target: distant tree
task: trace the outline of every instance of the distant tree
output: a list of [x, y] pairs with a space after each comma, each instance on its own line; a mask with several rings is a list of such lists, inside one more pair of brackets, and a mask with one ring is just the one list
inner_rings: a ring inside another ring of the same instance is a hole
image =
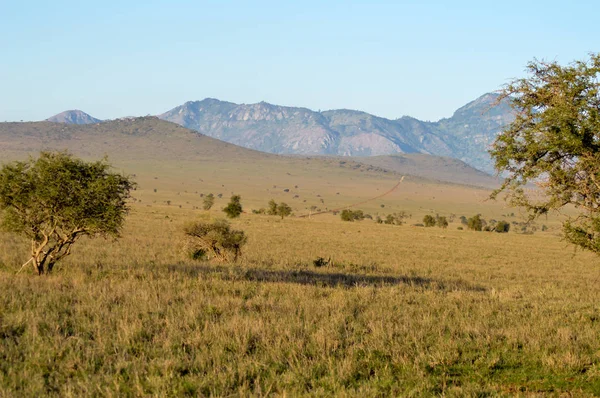
[[282, 202], [277, 207], [277, 215], [279, 215], [283, 220], [283, 218], [288, 216], [291, 215], [292, 211], [292, 208], [288, 205], [286, 203]]
[[232, 230], [229, 223], [225, 220], [218, 220], [214, 222], [194, 222], [189, 224], [184, 227], [184, 232], [188, 239], [186, 243], [186, 249], [190, 257], [197, 260], [215, 260], [221, 262], [231, 261], [235, 262], [241, 254], [241, 249], [247, 243], [247, 238], [244, 232], [240, 230]]
[[479, 214], [468, 219], [467, 223], [467, 227], [471, 230], [478, 231], [482, 231], [484, 226], [484, 221]]
[[346, 221], [354, 221], [354, 215], [352, 211], [353, 210], [345, 209], [343, 210], [342, 210], [340, 214], [341, 220]]
[[461, 224], [466, 225], [468, 224], [468, 218], [463, 215], [459, 217]]
[[[580, 212], [563, 223], [563, 233], [566, 241], [600, 255], [600, 54], [591, 54], [589, 60], [576, 62], [564, 67], [555, 62], [545, 62], [535, 61], [528, 64], [529, 77], [512, 81], [505, 89], [500, 98], [509, 99], [516, 115], [515, 119], [498, 135], [491, 151], [497, 172], [507, 175], [501, 188], [493, 193], [493, 199], [504, 191], [510, 204], [527, 209], [532, 220], [553, 210], [558, 210], [570, 204]], [[542, 195], [529, 195], [526, 187], [529, 182], [537, 183]]]
[[211, 209], [215, 202], [215, 198], [213, 194], [211, 193], [207, 195], [206, 195], [203, 200], [203, 209], [207, 211]]
[[344, 221], [359, 221], [364, 219], [364, 214], [362, 210], [357, 210], [353, 211], [349, 209], [344, 209], [340, 214], [341, 219]]
[[431, 215], [425, 215], [423, 219], [423, 223], [425, 226], [426, 227], [432, 227], [436, 225], [436, 218]]
[[237, 195], [233, 195], [232, 197], [231, 195], [230, 201], [226, 207], [223, 210], [229, 218], [236, 218], [240, 216], [243, 211], [241, 203], [241, 196]]
[[436, 217], [435, 221], [437, 226], [441, 228], [447, 228], [449, 224], [447, 218], [444, 216], [436, 216]]
[[5, 229], [25, 236], [31, 240], [31, 258], [25, 265], [32, 261], [39, 275], [51, 271], [56, 263], [71, 253], [72, 245], [82, 236], [99, 237], [118, 237], [125, 217], [128, 211], [127, 200], [135, 186], [129, 177], [110, 172], [110, 166], [105, 159], [97, 162], [85, 162], [65, 152], [42, 152], [38, 158], [6, 164], [0, 170], [0, 210], [3, 214], [2, 224]]
[[270, 215], [277, 215], [277, 210], [278, 204], [274, 201], [276, 200], [271, 199], [268, 203], [268, 207], [267, 214]]
[[499, 233], [505, 233], [509, 232], [510, 228], [510, 223], [509, 223], [505, 221], [498, 221], [494, 227], [494, 230]]

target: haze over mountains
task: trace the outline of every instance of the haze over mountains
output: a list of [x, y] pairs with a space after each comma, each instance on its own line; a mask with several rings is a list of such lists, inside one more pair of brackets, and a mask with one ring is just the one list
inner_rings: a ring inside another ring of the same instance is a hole
[[[158, 116], [161, 119], [173, 122], [211, 137], [247, 148], [275, 154], [327, 155], [348, 156], [372, 156], [419, 153], [456, 158], [491, 175], [495, 171], [487, 151], [499, 131], [514, 118], [507, 101], [494, 106], [498, 99], [498, 94], [488, 93], [458, 109], [452, 116], [435, 122], [423, 121], [407, 116], [393, 120], [375, 116], [364, 112], [344, 109], [319, 112], [304, 108], [274, 105], [264, 102], [253, 104], [239, 104], [208, 98], [201, 101], [188, 102]], [[96, 123], [100, 121], [80, 111], [68, 111], [47, 120], [56, 122], [74, 124]]]

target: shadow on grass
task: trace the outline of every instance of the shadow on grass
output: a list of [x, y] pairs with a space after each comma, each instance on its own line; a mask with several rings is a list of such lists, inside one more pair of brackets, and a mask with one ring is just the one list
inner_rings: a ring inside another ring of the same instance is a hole
[[458, 279], [452, 280], [439, 280], [417, 276], [404, 276], [370, 275], [322, 272], [317, 272], [309, 270], [271, 270], [233, 266], [222, 266], [205, 264], [193, 265], [181, 265], [169, 265], [169, 270], [173, 272], [181, 272], [194, 277], [201, 275], [211, 275], [223, 280], [239, 280], [276, 283], [291, 283], [327, 287], [342, 287], [349, 288], [353, 287], [376, 286], [404, 285], [418, 287], [429, 290], [458, 291], [471, 291], [480, 292], [487, 291], [484, 287], [471, 284], [466, 281]]

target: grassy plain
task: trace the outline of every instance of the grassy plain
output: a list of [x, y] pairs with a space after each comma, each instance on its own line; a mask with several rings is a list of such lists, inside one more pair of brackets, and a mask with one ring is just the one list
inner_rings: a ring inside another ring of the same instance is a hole
[[[283, 219], [246, 213], [232, 224], [248, 233], [249, 241], [239, 264], [195, 263], [181, 253], [181, 226], [189, 220], [219, 216], [231, 192], [241, 194], [246, 211], [266, 206], [269, 199], [288, 202], [299, 215], [312, 206], [337, 208], [376, 196], [395, 185], [400, 175], [331, 161], [273, 157], [268, 161], [242, 151], [237, 158], [209, 157], [173, 161], [115, 158], [117, 167], [135, 176], [140, 184], [121, 241], [85, 240], [75, 246], [73, 254], [48, 277], [36, 277], [31, 270], [15, 275], [27, 255], [27, 242], [13, 235], [0, 232], [0, 396], [335, 396], [591, 396], [600, 394], [600, 312], [598, 259], [588, 253], [575, 252], [559, 239], [557, 219], [544, 220], [550, 230], [529, 235], [485, 233], [457, 230], [459, 216], [480, 213], [486, 218], [520, 220], [517, 211], [485, 200], [489, 191], [408, 178], [391, 195], [359, 207], [368, 213], [384, 215], [404, 209], [413, 215], [404, 226], [381, 225], [369, 220], [348, 224], [331, 215]], [[426, 214], [457, 215], [448, 229], [412, 227]], [[201, 211], [201, 193], [223, 193], [210, 212]], [[316, 268], [312, 262], [320, 256], [332, 260], [327, 267]], [[516, 217], [502, 216], [513, 211]]]

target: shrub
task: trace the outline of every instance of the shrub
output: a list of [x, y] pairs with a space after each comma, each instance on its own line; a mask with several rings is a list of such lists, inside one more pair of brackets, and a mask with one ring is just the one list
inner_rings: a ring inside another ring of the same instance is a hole
[[230, 201], [226, 207], [223, 210], [229, 218], [235, 218], [239, 217], [243, 210], [242, 208], [241, 201], [241, 196], [239, 195], [235, 195], [231, 196]]
[[207, 195], [206, 195], [203, 200], [203, 209], [207, 211], [211, 209], [214, 204], [215, 200], [215, 198], [213, 194], [211, 193]]
[[444, 216], [436, 216], [436, 225], [441, 228], [447, 228], [449, 224], [446, 217]]
[[225, 220], [218, 220], [213, 222], [206, 222], [200, 221], [188, 224], [184, 228], [184, 232], [188, 239], [186, 243], [186, 250], [191, 258], [198, 260], [215, 260], [221, 262], [234, 261], [235, 263], [241, 254], [241, 249], [248, 240], [244, 232], [240, 230], [232, 230], [229, 223]]
[[354, 211], [347, 209], [341, 211], [340, 215], [342, 220], [345, 221], [353, 221], [357, 220], [359, 221], [363, 219], [364, 219], [364, 214], [362, 210], [358, 210]]
[[479, 214], [468, 219], [467, 225], [470, 230], [478, 231], [482, 231], [482, 230], [484, 226], [484, 221]]
[[272, 198], [268, 203], [268, 207], [267, 214], [270, 215], [277, 215], [277, 204]]
[[423, 223], [425, 226], [426, 227], [432, 227], [436, 225], [436, 220], [433, 216], [429, 215], [425, 215], [423, 219]]
[[509, 223], [505, 221], [499, 221], [495, 226], [494, 230], [499, 233], [508, 233], [510, 229], [510, 223]]

